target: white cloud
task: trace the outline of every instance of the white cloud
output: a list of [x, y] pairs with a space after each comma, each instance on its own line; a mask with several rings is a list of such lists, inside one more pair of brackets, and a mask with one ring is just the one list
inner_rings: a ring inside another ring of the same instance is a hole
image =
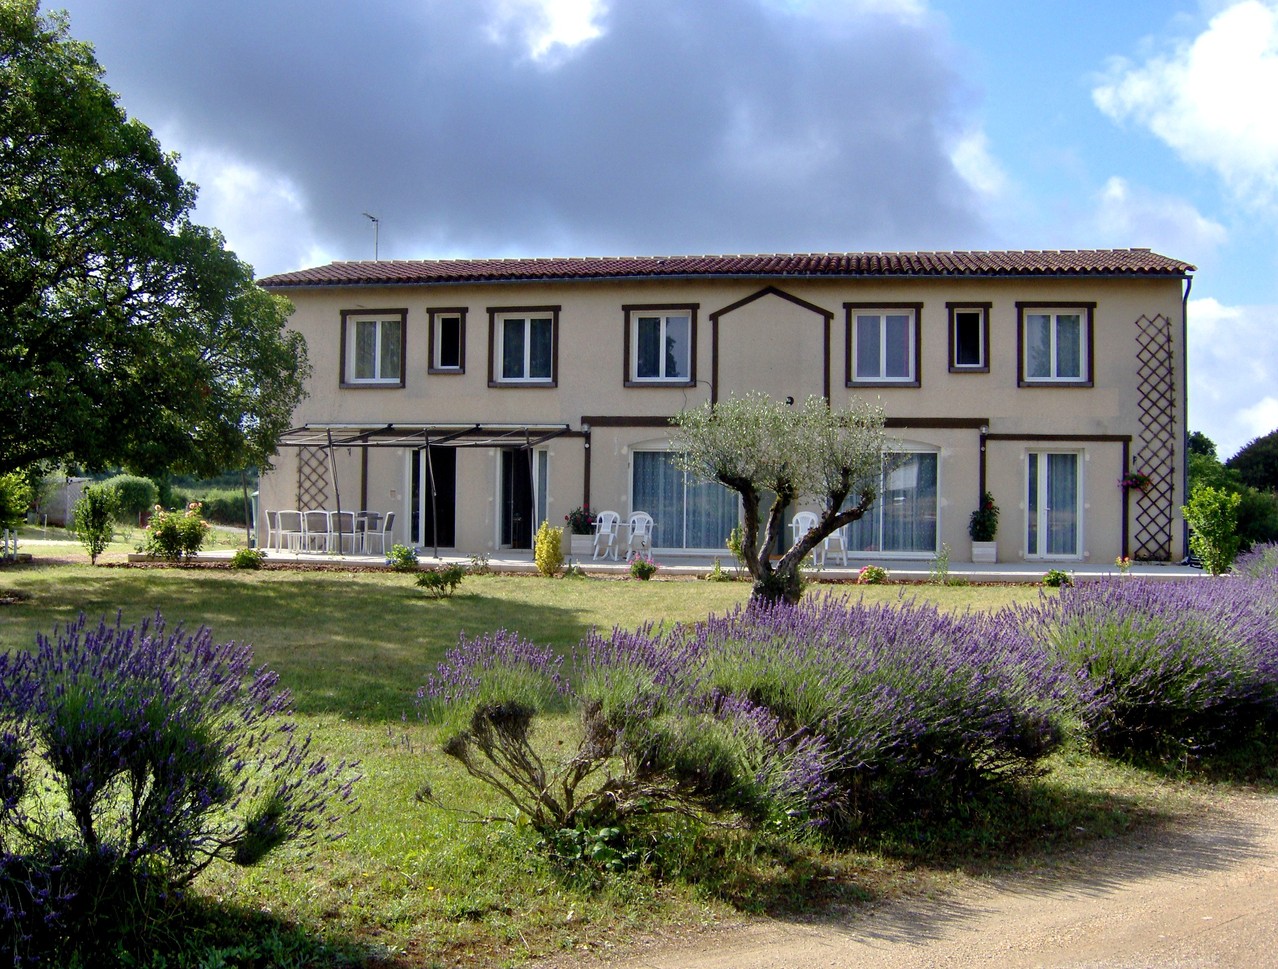
[[1148, 128], [1189, 162], [1213, 168], [1242, 202], [1260, 207], [1278, 205], [1278, 113], [1273, 109], [1278, 96], [1278, 0], [1243, 0], [1233, 3], [1213, 17], [1204, 31], [1191, 41], [1178, 44], [1169, 54], [1153, 57], [1138, 66], [1124, 59], [1113, 62], [1108, 78], [1093, 90], [1093, 100], [1103, 113], [1118, 121], [1131, 120]]
[[1278, 324], [1278, 306], [1228, 306], [1211, 297], [1190, 300], [1188, 310], [1189, 429], [1202, 431], [1215, 441], [1222, 459], [1231, 456], [1252, 439], [1278, 428], [1278, 403], [1271, 392], [1278, 383], [1278, 344], [1271, 338]]
[[[219, 227], [240, 259], [256, 267], [270, 267], [273, 272], [326, 263], [334, 258], [318, 241], [305, 198], [295, 183], [285, 176], [270, 173], [222, 152], [201, 148], [182, 150], [179, 168], [183, 177], [197, 184], [200, 190], [192, 219], [198, 223]], [[162, 143], [169, 146], [181, 144], [181, 136], [169, 131], [161, 136]]]
[[1206, 253], [1227, 242], [1228, 233], [1224, 226], [1200, 214], [1194, 206], [1183, 199], [1163, 195], [1131, 184], [1119, 177], [1111, 177], [1098, 195], [1094, 229], [1107, 244], [1145, 246], [1192, 262], [1201, 260]]
[[603, 0], [493, 0], [489, 31], [494, 40], [505, 41], [511, 32], [518, 33], [533, 60], [554, 62], [558, 57], [602, 35], [599, 19], [607, 12]]
[[1009, 187], [1008, 176], [991, 152], [988, 137], [982, 129], [972, 129], [962, 134], [951, 150], [951, 160], [961, 177], [979, 194], [987, 200], [996, 200], [1006, 195]]

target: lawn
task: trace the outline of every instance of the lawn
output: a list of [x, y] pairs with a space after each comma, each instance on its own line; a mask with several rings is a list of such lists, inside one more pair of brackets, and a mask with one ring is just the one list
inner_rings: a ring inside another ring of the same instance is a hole
[[[359, 758], [366, 777], [357, 790], [360, 809], [348, 822], [348, 836], [309, 860], [282, 852], [251, 871], [215, 867], [199, 883], [220, 919], [285, 949], [299, 934], [360, 955], [368, 965], [508, 965], [536, 955], [609, 945], [656, 926], [691, 926], [739, 917], [742, 912], [784, 912], [833, 901], [857, 901], [905, 891], [934, 890], [997, 869], [1043, 863], [1060, 846], [1196, 808], [1196, 795], [1179, 786], [1073, 752], [1057, 757], [1051, 773], [1006, 812], [974, 812], [945, 832], [904, 832], [898, 839], [838, 852], [674, 823], [662, 837], [663, 866], [616, 874], [557, 866], [532, 847], [533, 834], [512, 824], [472, 824], [466, 814], [422, 802], [416, 795], [427, 783], [443, 805], [500, 817], [505, 809], [440, 754], [434, 729], [417, 721], [413, 699], [417, 688], [459, 636], [506, 628], [568, 651], [588, 629], [696, 620], [737, 606], [749, 595], [746, 583], [471, 576], [451, 599], [431, 600], [415, 587], [411, 576], [376, 572], [249, 571], [41, 565], [0, 568], [0, 629], [0, 646], [17, 650], [83, 611], [94, 618], [121, 610], [126, 624], [159, 610], [169, 621], [209, 625], [217, 640], [247, 641], [294, 693], [300, 723], [332, 758]], [[832, 587], [831, 592], [891, 601], [908, 594], [953, 609], [992, 608], [1039, 595], [1025, 587]], [[272, 964], [308, 964], [302, 956]]]

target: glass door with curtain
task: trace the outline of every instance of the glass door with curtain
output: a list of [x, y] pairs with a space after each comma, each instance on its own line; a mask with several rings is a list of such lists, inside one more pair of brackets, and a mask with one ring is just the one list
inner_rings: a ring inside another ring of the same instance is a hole
[[[919, 451], [889, 453], [885, 455], [884, 469], [880, 477], [877, 499], [862, 517], [848, 526], [848, 548], [852, 551], [934, 555], [938, 549], [938, 453]], [[855, 503], [857, 496], [849, 496], [847, 504]]]
[[688, 475], [674, 465], [673, 454], [661, 451], [637, 451], [633, 453], [632, 476], [632, 510], [648, 512], [654, 519], [653, 548], [724, 550], [728, 536], [739, 520], [739, 500], [736, 494], [718, 483], [703, 481]]
[[1077, 452], [1033, 452], [1028, 453], [1026, 505], [1026, 552], [1028, 557], [1049, 558], [1076, 558], [1081, 555], [1082, 539], [1080, 456]]

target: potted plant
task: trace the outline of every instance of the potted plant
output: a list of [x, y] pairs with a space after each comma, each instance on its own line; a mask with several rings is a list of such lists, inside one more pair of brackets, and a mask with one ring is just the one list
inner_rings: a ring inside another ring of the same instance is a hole
[[1126, 473], [1123, 477], [1118, 480], [1119, 487], [1125, 491], [1138, 491], [1142, 493], [1146, 492], [1152, 484], [1150, 477], [1143, 472], [1134, 470]]
[[982, 496], [979, 507], [972, 513], [969, 522], [969, 533], [972, 540], [972, 555], [971, 559], [973, 563], [993, 563], [997, 561], [997, 547], [996, 538], [999, 514], [998, 507], [990, 491], [985, 491]]
[[593, 548], [595, 519], [585, 504], [574, 508], [565, 516], [566, 528], [569, 535], [569, 554], [573, 559], [582, 558], [591, 555]]

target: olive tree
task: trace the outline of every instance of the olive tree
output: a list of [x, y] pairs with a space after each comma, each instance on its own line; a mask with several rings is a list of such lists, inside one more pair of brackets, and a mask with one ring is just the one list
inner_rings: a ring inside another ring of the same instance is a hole
[[[754, 580], [752, 603], [797, 602], [801, 593], [799, 565], [815, 547], [836, 530], [862, 517], [876, 499], [886, 442], [884, 412], [878, 405], [854, 399], [845, 409], [832, 409], [824, 398], [812, 397], [799, 409], [756, 392], [681, 412], [675, 417], [682, 468], [690, 473], [718, 482], [738, 493], [742, 503], [742, 557]], [[818, 505], [816, 526], [798, 537], [775, 563], [763, 550], [773, 548], [784, 533], [786, 509], [801, 499]], [[765, 513], [761, 506], [766, 499], [770, 501]]]

